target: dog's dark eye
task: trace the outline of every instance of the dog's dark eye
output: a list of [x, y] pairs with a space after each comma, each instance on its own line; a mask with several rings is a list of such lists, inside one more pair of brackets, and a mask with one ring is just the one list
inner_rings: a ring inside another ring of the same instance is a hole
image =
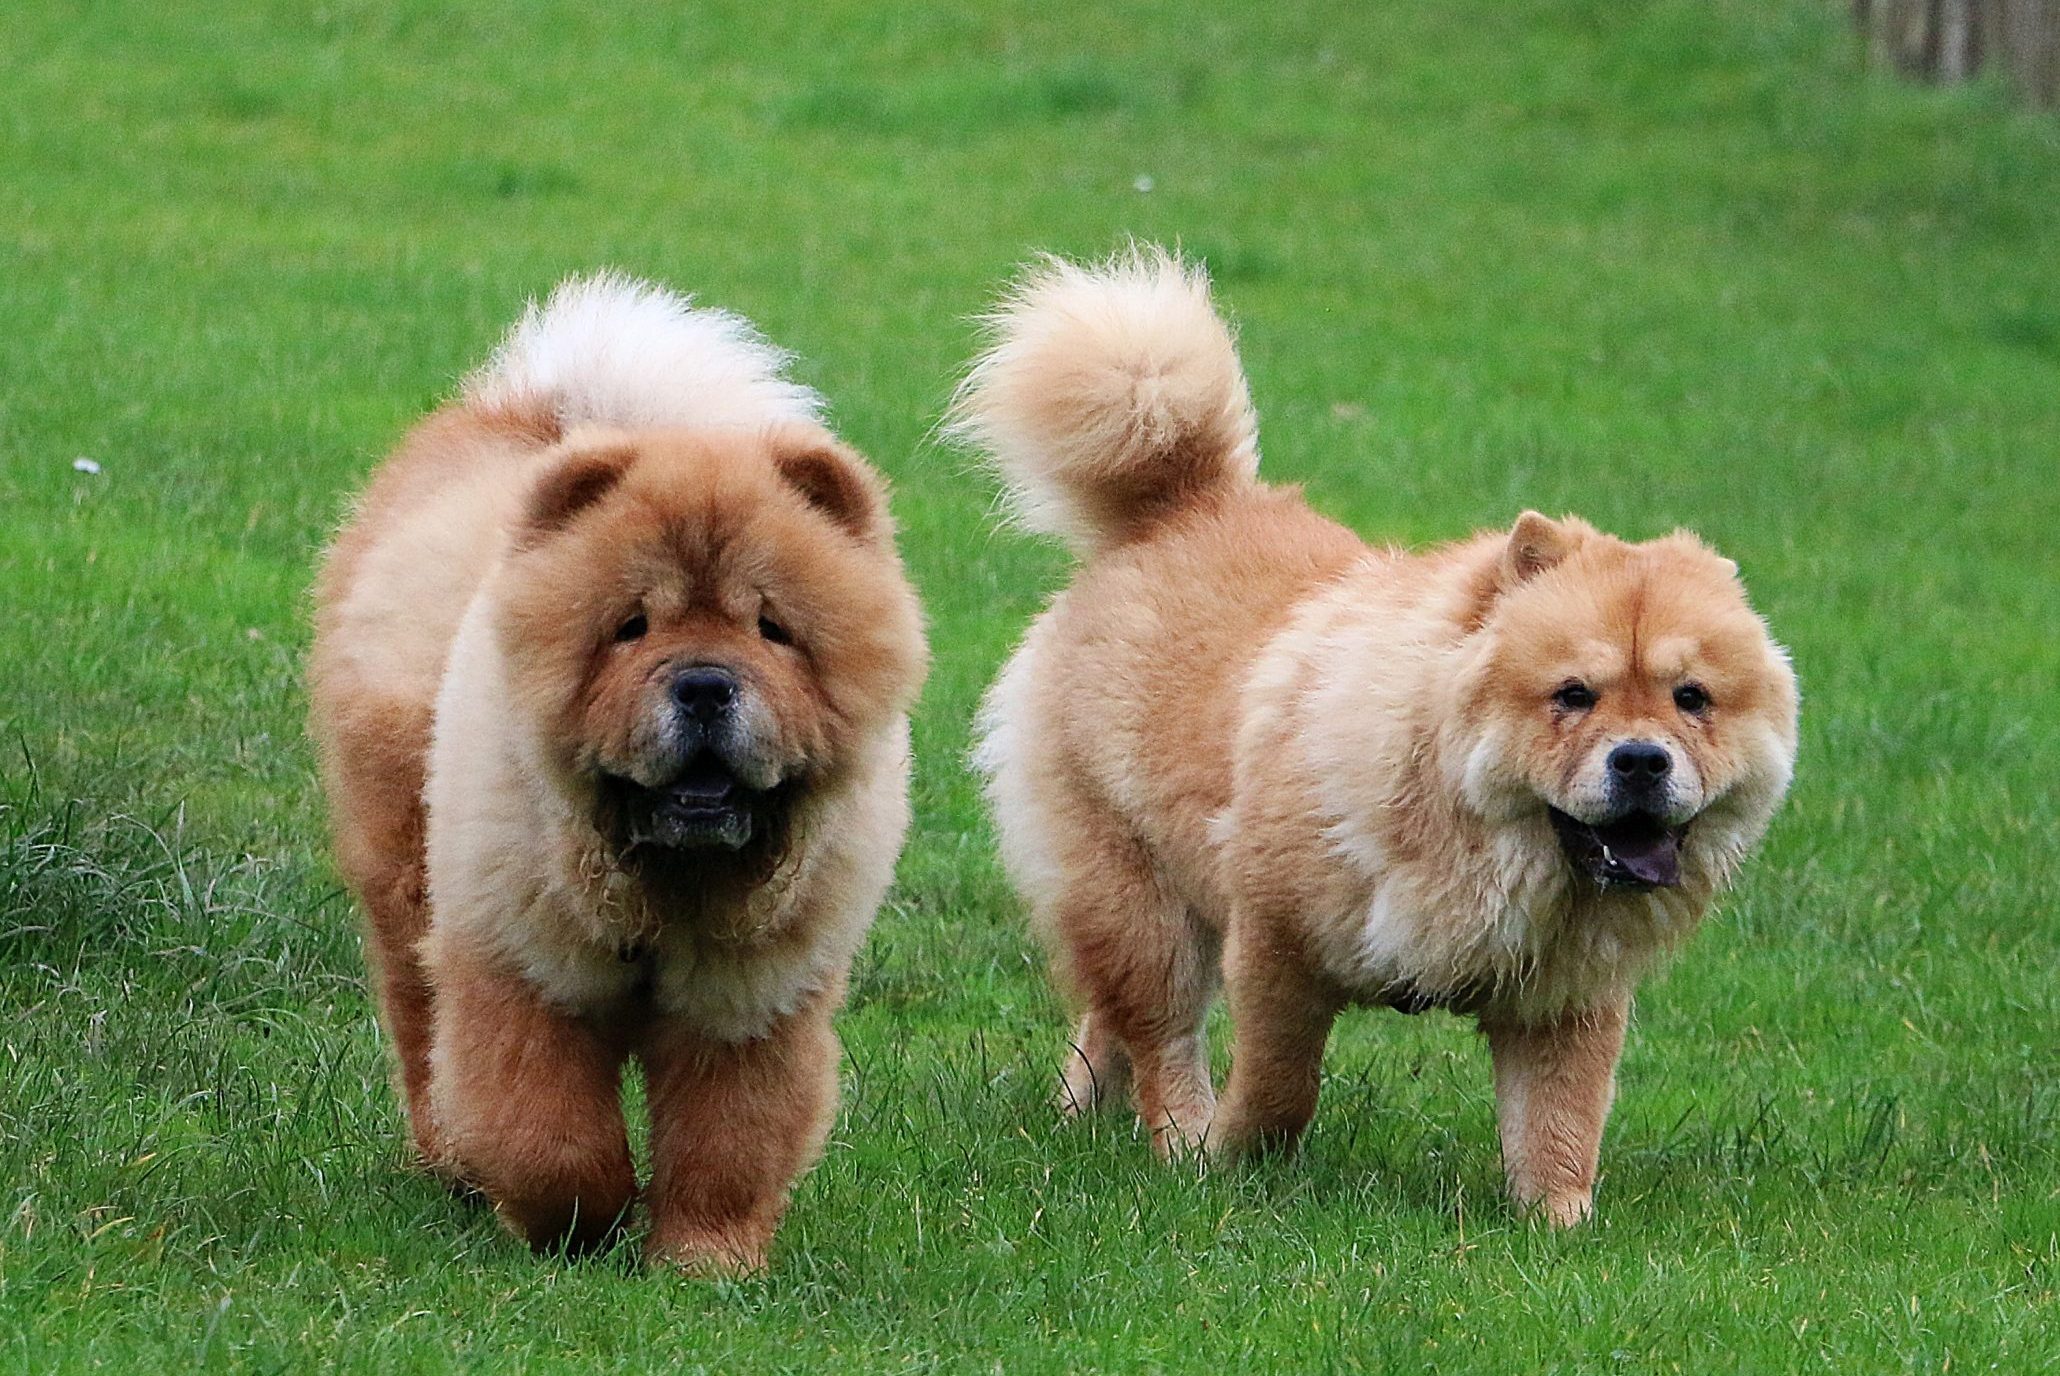
[[1553, 695], [1553, 702], [1566, 711], [1585, 711], [1593, 708], [1599, 699], [1597, 693], [1584, 683], [1572, 682], [1561, 686]]
[[1673, 696], [1677, 708], [1683, 712], [1693, 715], [1699, 715], [1707, 711], [1712, 703], [1709, 694], [1702, 685], [1695, 683], [1689, 683], [1678, 686], [1674, 691]]
[[613, 636], [614, 642], [621, 643], [634, 641], [643, 637], [648, 632], [648, 622], [645, 614], [639, 613], [628, 618], [618, 626]]
[[777, 645], [789, 645], [793, 643], [791, 635], [784, 627], [767, 616], [761, 615], [758, 620], [758, 631], [764, 640]]

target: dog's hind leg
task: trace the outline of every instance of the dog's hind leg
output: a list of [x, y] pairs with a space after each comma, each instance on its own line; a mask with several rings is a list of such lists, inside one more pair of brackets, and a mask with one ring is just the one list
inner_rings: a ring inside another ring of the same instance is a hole
[[427, 926], [426, 882], [420, 863], [411, 863], [378, 892], [367, 894], [368, 940], [373, 948], [371, 963], [381, 1021], [394, 1049], [395, 1073], [416, 1154], [424, 1165], [436, 1168], [443, 1153], [429, 1106], [429, 1066], [433, 1021], [433, 992], [416, 948]]
[[1314, 1115], [1318, 1098], [1322, 1059], [1331, 1028], [1344, 1002], [1295, 952], [1295, 943], [1249, 908], [1234, 916], [1225, 964], [1233, 1032], [1232, 1065], [1222, 1107], [1208, 1148], [1213, 1159], [1232, 1160], [1254, 1153], [1295, 1147]]
[[1118, 1090], [1126, 1061], [1138, 1112], [1160, 1155], [1169, 1157], [1201, 1146], [1216, 1106], [1209, 1068], [1205, 1021], [1219, 983], [1218, 939], [1167, 886], [1150, 856], [1116, 817], [1085, 825], [1077, 813], [1060, 857], [1065, 883], [1047, 915], [1049, 928], [1060, 940], [1062, 961], [1086, 1008], [1076, 1049], [1068, 1054], [1064, 1082], [1072, 1103], [1085, 1106]]
[[335, 744], [329, 763], [339, 869], [360, 897], [364, 911], [364, 939], [373, 992], [381, 1024], [393, 1050], [394, 1074], [417, 1156], [422, 1163], [435, 1168], [443, 1154], [428, 1103], [434, 993], [418, 949], [429, 927], [422, 760], [430, 730], [426, 708], [384, 697], [331, 708]]
[[1092, 1012], [1082, 1014], [1061, 1071], [1057, 1103], [1062, 1113], [1073, 1118], [1126, 1100], [1132, 1087], [1132, 1070], [1128, 1052]]
[[1040, 631], [1035, 629], [988, 695], [981, 756], [1006, 868], [1031, 907], [1034, 924], [1081, 1018], [1061, 1068], [1057, 1106], [1070, 1117], [1121, 1100], [1129, 1090], [1162, 1155], [1200, 1142], [1215, 1107], [1203, 1026], [1218, 983], [1218, 938], [1169, 887], [1130, 820], [1119, 814], [1066, 756], [1042, 745], [1055, 731], [1041, 727], [1035, 697]]

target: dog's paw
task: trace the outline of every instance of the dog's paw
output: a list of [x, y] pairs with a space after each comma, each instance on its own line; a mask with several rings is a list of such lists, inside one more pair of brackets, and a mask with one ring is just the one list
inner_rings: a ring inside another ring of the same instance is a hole
[[707, 1279], [736, 1279], [764, 1273], [768, 1264], [766, 1246], [725, 1232], [710, 1230], [690, 1230], [653, 1236], [647, 1244], [646, 1257], [652, 1265], [664, 1266], [687, 1277]]
[[1526, 1204], [1520, 1203], [1518, 1208], [1532, 1219], [1555, 1229], [1572, 1228], [1588, 1222], [1594, 1215], [1594, 1205], [1591, 1193], [1568, 1191], [1548, 1194]]

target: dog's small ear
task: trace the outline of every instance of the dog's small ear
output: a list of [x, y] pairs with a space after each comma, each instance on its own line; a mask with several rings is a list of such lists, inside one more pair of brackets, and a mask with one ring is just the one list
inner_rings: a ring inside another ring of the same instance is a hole
[[889, 534], [885, 483], [860, 454], [823, 432], [798, 431], [774, 437], [773, 462], [784, 480], [816, 509], [859, 539], [876, 540]]
[[525, 542], [533, 542], [563, 529], [576, 515], [603, 497], [619, 483], [635, 458], [635, 451], [625, 446], [610, 446], [601, 448], [577, 450], [556, 461], [538, 479], [529, 496], [524, 518]]
[[1555, 566], [1571, 555], [1585, 539], [1589, 528], [1578, 520], [1555, 521], [1534, 510], [1527, 510], [1519, 517], [1511, 531], [1502, 559], [1502, 571], [1505, 587], [1526, 581]]

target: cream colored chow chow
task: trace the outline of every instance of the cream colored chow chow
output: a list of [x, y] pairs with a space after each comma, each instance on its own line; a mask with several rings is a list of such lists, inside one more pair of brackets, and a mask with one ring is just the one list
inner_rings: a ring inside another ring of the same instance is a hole
[[784, 359], [738, 319], [619, 278], [569, 282], [519, 326], [457, 401], [424, 420], [377, 473], [322, 572], [309, 685], [342, 871], [363, 900], [381, 1009], [420, 1156], [487, 1194], [511, 1229], [537, 1246], [593, 1246], [613, 1236], [638, 1192], [617, 1091], [626, 1058], [642, 1060], [652, 1123], [649, 1252], [684, 1265], [748, 1268], [761, 1264], [793, 1181], [819, 1151], [835, 1107], [837, 1044], [830, 1026], [850, 963], [890, 879], [907, 821], [907, 716], [926, 665], [919, 613], [894, 545], [882, 484], [864, 460], [820, 427], [814, 395], [780, 377]]
[[[1198, 271], [1151, 251], [1089, 269], [1052, 261], [1032, 272], [992, 318], [996, 338], [961, 390], [955, 431], [993, 457], [1023, 522], [1066, 539], [1081, 559], [1072, 583], [1036, 621], [986, 698], [981, 753], [1006, 862], [1082, 1011], [1063, 1099], [1080, 1110], [1130, 1089], [1161, 1151], [1201, 1145], [1217, 1156], [1296, 1140], [1315, 1112], [1322, 1049], [1337, 1013], [1354, 1003], [1471, 1014], [1490, 1039], [1508, 1184], [1517, 1203], [1566, 1224], [1590, 1212], [1600, 1139], [1635, 984], [1691, 932], [1766, 826], [1790, 782], [1797, 694], [1786, 658], [1747, 603], [1734, 566], [1685, 533], [1631, 545], [1580, 522], [1526, 513], [1512, 527], [1418, 554], [1376, 549], [1309, 509], [1297, 491], [1260, 483], [1255, 420], [1234, 346]], [[1220, 1110], [1210, 1082], [1203, 1025], [1221, 979], [1235, 1026], [1232, 1071]]]

